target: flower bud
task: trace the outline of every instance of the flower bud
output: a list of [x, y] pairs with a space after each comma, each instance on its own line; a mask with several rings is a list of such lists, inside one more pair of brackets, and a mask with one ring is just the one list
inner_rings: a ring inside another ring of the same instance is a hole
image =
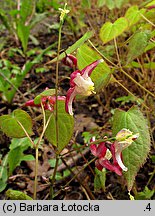
[[66, 54], [66, 55], [62, 60], [63, 64], [72, 68], [77, 66], [77, 58], [74, 56], [70, 54]]

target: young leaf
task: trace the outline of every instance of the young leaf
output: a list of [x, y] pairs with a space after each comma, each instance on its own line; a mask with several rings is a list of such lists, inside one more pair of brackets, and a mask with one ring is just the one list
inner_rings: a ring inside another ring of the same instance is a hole
[[26, 137], [26, 135], [24, 131], [21, 126], [22, 125], [25, 129], [29, 135], [33, 135], [32, 126], [32, 120], [29, 114], [22, 110], [18, 109], [16, 110], [14, 110], [10, 115], [6, 115], [0, 116], [0, 127], [3, 132], [6, 133], [7, 136], [15, 138], [19, 138]]
[[[80, 47], [82, 44], [93, 36], [93, 33], [94, 32], [90, 31], [86, 33], [77, 41], [64, 52], [60, 54], [59, 59], [60, 60], [62, 60], [66, 55], [67, 54], [73, 53], [76, 49]], [[52, 63], [53, 63], [57, 61], [57, 57], [56, 57], [47, 64]]]
[[22, 0], [21, 3], [20, 11], [20, 15], [22, 23], [24, 23], [25, 25], [26, 20], [30, 17], [33, 12], [33, 10], [35, 6], [35, 1], [29, 0]]
[[149, 189], [146, 185], [144, 191], [140, 192], [137, 193], [135, 197], [136, 200], [147, 200], [151, 199], [152, 195], [153, 196], [155, 192], [155, 190], [149, 190]]
[[133, 132], [133, 134], [138, 133], [139, 133], [139, 138], [135, 141], [127, 148], [123, 151], [123, 160], [126, 167], [128, 167], [128, 171], [124, 173], [125, 178], [127, 182], [128, 190], [130, 191], [133, 185], [135, 177], [140, 168], [144, 163], [147, 157], [148, 153], [150, 149], [150, 136], [148, 128], [147, 122], [140, 110], [136, 107], [133, 107], [126, 112], [122, 110], [118, 109], [115, 112], [113, 118], [113, 136], [114, 136], [123, 128], [129, 129], [129, 130]]
[[149, 40], [151, 36], [150, 32], [148, 31], [139, 31], [141, 32], [136, 32], [130, 40], [129, 43], [128, 48], [129, 50], [127, 56], [127, 64], [131, 62], [131, 61], [139, 56], [139, 55], [143, 54], [144, 51], [148, 44]]
[[[74, 120], [72, 116], [67, 113], [66, 114], [65, 107], [65, 102], [63, 101], [58, 101], [58, 151], [60, 152], [69, 142], [72, 136], [73, 132], [74, 124]], [[51, 113], [51, 112], [47, 110], [46, 113], [46, 119], [47, 119], [52, 115], [51, 119], [45, 133], [45, 135], [49, 142], [53, 144], [55, 146], [57, 145], [56, 140], [56, 128], [55, 117], [54, 113]]]
[[120, 18], [118, 18], [114, 23], [108, 22], [107, 22], [102, 26], [100, 30], [100, 35], [99, 33], [101, 40], [104, 42], [102, 43], [106, 43], [111, 40], [122, 34], [128, 27], [128, 22], [126, 18], [122, 17]]
[[41, 102], [41, 98], [45, 96], [51, 96], [55, 94], [55, 89], [48, 89], [46, 90], [45, 90], [41, 93], [35, 97], [34, 102], [36, 104], [40, 104]]
[[26, 52], [27, 48], [28, 40], [30, 32], [30, 26], [26, 26], [24, 23], [20, 22], [19, 22], [17, 26], [17, 30], [18, 36], [22, 44], [23, 49], [24, 53]]
[[11, 200], [33, 200], [31, 197], [22, 192], [16, 190], [12, 190], [10, 189], [6, 191], [6, 196]]
[[11, 141], [10, 150], [8, 154], [9, 173], [9, 175], [11, 175], [15, 168], [20, 165], [21, 161], [32, 160], [36, 159], [31, 155], [24, 155], [23, 151], [24, 152], [27, 148], [28, 150], [28, 147], [32, 147], [32, 145], [28, 138], [26, 137], [27, 138], [16, 139], [18, 138], [13, 138]]
[[8, 154], [7, 154], [2, 161], [2, 166], [0, 166], [0, 192], [1, 192], [5, 189], [7, 185], [8, 173], [7, 169], [8, 159]]
[[106, 170], [104, 167], [102, 171], [101, 171], [96, 168], [95, 167], [95, 172], [96, 174], [94, 180], [94, 189], [95, 191], [99, 191], [101, 188], [104, 192], [105, 191], [105, 187], [106, 175]]
[[129, 25], [129, 27], [135, 24], [141, 19], [141, 15], [139, 14], [143, 14], [145, 11], [145, 9], [143, 9], [139, 10], [138, 5], [137, 7], [136, 5], [131, 7], [126, 11], [125, 16], [125, 17], [128, 21]]
[[[91, 75], [92, 81], [94, 82], [95, 86], [95, 91], [98, 92], [104, 87], [107, 85], [110, 79], [111, 75], [111, 71], [107, 64], [104, 62], [102, 62], [94, 69]], [[77, 57], [76, 55], [78, 62], [78, 68], [81, 70], [88, 65], [98, 59], [101, 59], [101, 57], [97, 52], [93, 50], [85, 44], [81, 46], [80, 47], [77, 51]], [[91, 52], [91, 56], [90, 54]]]

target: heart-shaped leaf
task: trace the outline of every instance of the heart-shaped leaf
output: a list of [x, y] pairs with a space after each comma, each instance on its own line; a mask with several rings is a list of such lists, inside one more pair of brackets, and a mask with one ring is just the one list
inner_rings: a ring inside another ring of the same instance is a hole
[[144, 163], [147, 157], [148, 153], [150, 149], [150, 137], [147, 122], [140, 110], [136, 107], [133, 107], [126, 112], [122, 110], [118, 109], [115, 112], [113, 118], [113, 135], [115, 136], [120, 130], [124, 128], [128, 129], [134, 133], [132, 134], [139, 133], [139, 138], [135, 141], [127, 148], [123, 151], [123, 161], [125, 165], [128, 169], [128, 171], [124, 173], [125, 178], [127, 182], [128, 190], [130, 191], [133, 185], [135, 177], [140, 168]]
[[[91, 75], [92, 81], [94, 82], [95, 86], [95, 91], [98, 92], [105, 86], [107, 85], [110, 79], [111, 75], [111, 71], [107, 64], [104, 62], [103, 62], [99, 64], [98, 65], [93, 71]], [[85, 67], [90, 64], [96, 60], [101, 59], [101, 57], [97, 52], [93, 50], [85, 44], [81, 46], [77, 51], [78, 68], [81, 70]], [[90, 54], [91, 52], [91, 56]]]
[[[60, 152], [69, 142], [72, 136], [73, 132], [74, 124], [74, 120], [72, 116], [67, 113], [66, 114], [65, 107], [65, 102], [63, 101], [58, 101], [58, 151]], [[46, 110], [46, 119], [47, 119], [52, 115], [48, 126], [46, 130], [45, 135], [49, 142], [53, 144], [55, 146], [57, 146], [56, 137], [56, 127], [55, 116], [55, 112], [51, 113], [50, 111]]]
[[111, 40], [122, 34], [128, 27], [128, 22], [126, 18], [122, 17], [120, 18], [118, 18], [114, 23], [108, 22], [107, 22], [102, 26], [100, 30], [100, 35], [99, 33], [101, 40], [104, 42], [102, 43], [106, 43]]
[[139, 31], [141, 32], [136, 32], [130, 40], [129, 43], [128, 48], [129, 50], [127, 56], [127, 64], [131, 62], [132, 60], [136, 58], [140, 55], [144, 53], [142, 52], [145, 52], [145, 48], [146, 48], [149, 42], [150, 36], [151, 38], [151, 33], [148, 31]]
[[29, 135], [33, 135], [32, 126], [32, 120], [30, 116], [27, 112], [23, 111], [24, 110], [16, 109], [18, 110], [14, 110], [10, 115], [6, 115], [0, 116], [0, 127], [3, 132], [8, 136], [14, 138], [19, 138], [26, 137], [26, 135], [24, 131], [21, 126], [22, 125]]
[[139, 10], [138, 6], [135, 5], [131, 7], [127, 10], [125, 14], [125, 18], [128, 20], [129, 26], [131, 26], [135, 24], [141, 19], [141, 15], [139, 14], [142, 14], [147, 10], [143, 9]]

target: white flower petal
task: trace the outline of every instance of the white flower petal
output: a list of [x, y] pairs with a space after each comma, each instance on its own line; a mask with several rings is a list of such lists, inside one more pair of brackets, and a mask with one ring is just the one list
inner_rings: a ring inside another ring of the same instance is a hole
[[118, 164], [121, 168], [123, 171], [127, 171], [128, 170], [127, 166], [126, 168], [121, 159], [121, 154], [117, 153], [116, 152], [115, 156]]

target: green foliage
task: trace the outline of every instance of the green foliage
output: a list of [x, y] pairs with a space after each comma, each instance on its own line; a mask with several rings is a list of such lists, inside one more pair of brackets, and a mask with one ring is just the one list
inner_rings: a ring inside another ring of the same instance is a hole
[[141, 20], [141, 13], [142, 15], [145, 11], [145, 9], [140, 9], [140, 11], [137, 5], [131, 7], [126, 11], [125, 16], [125, 17], [128, 21], [129, 27], [133, 25], [134, 25]]
[[3, 159], [1, 163], [0, 170], [0, 192], [1, 192], [5, 189], [7, 185], [8, 173], [7, 169], [8, 159], [8, 155], [6, 155]]
[[29, 72], [33, 65], [33, 63], [28, 61], [25, 64], [21, 70], [17, 65], [12, 64], [11, 62], [7, 60], [4, 60], [0, 62], [1, 63], [0, 68], [1, 68], [0, 77], [0, 91], [3, 92], [3, 99], [9, 101], [7, 102], [11, 103], [14, 97], [17, 90], [21, 85], [23, 80], [28, 72]]
[[105, 43], [106, 43], [111, 40], [117, 37], [123, 33], [128, 27], [128, 22], [126, 18], [123, 17], [119, 18], [113, 23], [109, 22], [104, 23], [100, 30], [100, 37], [104, 44]]
[[128, 167], [128, 171], [124, 173], [124, 176], [127, 182], [128, 190], [130, 191], [133, 185], [135, 177], [140, 168], [144, 163], [147, 157], [148, 153], [150, 149], [150, 136], [146, 119], [144, 117], [140, 111], [137, 107], [133, 107], [126, 112], [122, 110], [118, 109], [115, 112], [113, 118], [113, 126], [112, 130], [113, 132], [113, 136], [116, 136], [117, 132], [119, 132], [122, 128], [126, 128], [133, 132], [133, 134], [138, 133], [139, 133], [139, 138], [135, 141], [127, 148], [123, 151], [123, 160], [126, 167]]
[[[95, 91], [98, 92], [104, 87], [107, 85], [110, 79], [111, 75], [111, 71], [108, 65], [104, 62], [102, 62], [94, 69], [91, 75], [92, 81], [94, 82], [95, 86]], [[81, 46], [77, 51], [78, 68], [81, 70], [88, 65], [98, 59], [101, 59], [100, 55], [95, 51], [93, 50], [85, 44]], [[90, 54], [91, 52], [91, 56]]]
[[[68, 54], [72, 53], [78, 48], [85, 42], [93, 36], [93, 32], [92, 31], [88, 31], [90, 32], [85, 33], [80, 39], [76, 41], [73, 45], [66, 49], [66, 51], [60, 54], [59, 59], [60, 60], [62, 60], [66, 55], [67, 54]], [[50, 61], [51, 64], [57, 61], [57, 57], [53, 59]]]
[[150, 198], [154, 195], [155, 191], [153, 190], [148, 190], [150, 189], [146, 186], [144, 190], [145, 191], [139, 192], [137, 193], [135, 197], [136, 200], [147, 200], [152, 199]]
[[149, 40], [151, 36], [150, 32], [148, 31], [139, 31], [135, 33], [132, 37], [129, 42], [128, 48], [129, 50], [127, 56], [127, 64], [131, 62], [132, 60], [136, 58], [140, 55], [143, 54], [144, 51], [148, 44]]
[[131, 95], [127, 95], [129, 96], [123, 96], [115, 99], [116, 102], [121, 102], [121, 105], [123, 105], [127, 103], [134, 102], [138, 103], [136, 104], [140, 104], [144, 101], [142, 99], [138, 99]]
[[31, 197], [22, 192], [16, 190], [12, 190], [10, 189], [6, 191], [6, 196], [11, 200], [33, 200]]
[[96, 168], [95, 169], [94, 187], [94, 190], [97, 191], [101, 190], [101, 188], [104, 192], [105, 190], [106, 186], [105, 188], [106, 176], [106, 169], [105, 168], [101, 169], [103, 170], [101, 171]]
[[22, 139], [13, 138], [11, 141], [9, 154], [8, 152], [8, 158], [9, 172], [9, 176], [11, 175], [16, 167], [19, 166], [22, 161], [27, 161], [36, 159], [31, 155], [24, 155], [26, 154], [22, 153], [30, 147], [32, 147], [32, 145], [28, 138], [27, 137], [25, 138], [20, 138]]
[[27, 48], [28, 40], [30, 32], [30, 26], [26, 26], [24, 23], [20, 22], [18, 22], [17, 30], [17, 34], [22, 44], [23, 49], [24, 53], [26, 52]]
[[41, 98], [47, 96], [51, 96], [55, 94], [55, 89], [49, 89], [45, 90], [35, 97], [34, 102], [36, 104], [40, 104], [41, 102]]
[[57, 147], [56, 139], [56, 129], [55, 116], [55, 112], [51, 113], [51, 112], [47, 110], [46, 113], [46, 119], [48, 119], [51, 115], [51, 118], [48, 126], [46, 130], [45, 135], [49, 142], [58, 148], [59, 153], [69, 142], [73, 134], [74, 125], [74, 121], [73, 116], [69, 115], [65, 110], [65, 102], [63, 101], [58, 101], [58, 146]]
[[82, 0], [81, 3], [82, 8], [87, 8], [88, 9], [89, 8], [90, 10], [91, 6], [91, 0]]
[[18, 109], [15, 109], [10, 115], [6, 115], [0, 116], [0, 127], [3, 132], [6, 133], [7, 136], [14, 138], [19, 138], [26, 137], [26, 135], [22, 127], [20, 126], [22, 125], [28, 134], [31, 135], [33, 134], [32, 127], [32, 120], [29, 114], [26, 112], [22, 110]]

